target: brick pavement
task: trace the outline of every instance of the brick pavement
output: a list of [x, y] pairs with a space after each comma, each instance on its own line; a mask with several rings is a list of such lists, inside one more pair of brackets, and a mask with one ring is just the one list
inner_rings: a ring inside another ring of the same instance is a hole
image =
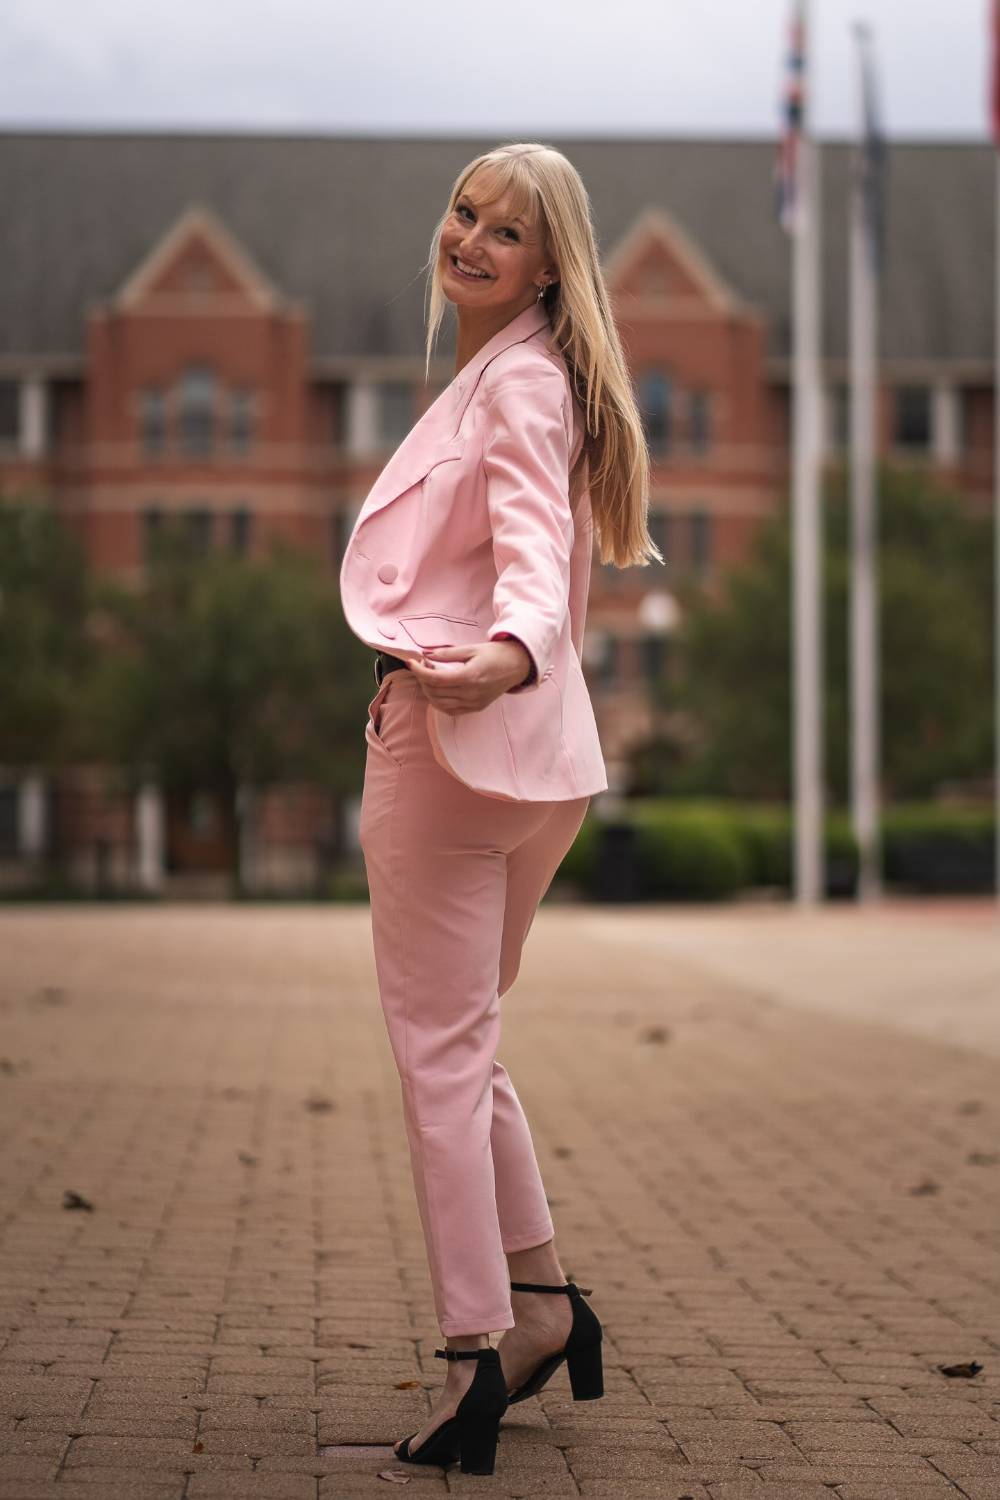
[[[509, 1409], [492, 1478], [393, 1465], [390, 1441], [417, 1427], [443, 1377], [393, 1065], [375, 992], [367, 908], [9, 908], [0, 915], [0, 1500], [365, 1500], [405, 1476], [414, 1495], [585, 1496], [600, 1500], [860, 1500], [1000, 1497], [1000, 1060], [990, 1054], [859, 1018], [774, 1003], [756, 966], [752, 988], [723, 980], [691, 942], [665, 949], [661, 937], [699, 916], [675, 908], [621, 913], [620, 942], [608, 940], [614, 911], [545, 905], [535, 922], [518, 983], [506, 998], [502, 1053], [531, 1119], [567, 1272], [595, 1290], [591, 1303], [605, 1324], [606, 1398], [574, 1405], [563, 1370], [540, 1397]], [[760, 932], [777, 967], [790, 914], [771, 913]], [[937, 1366], [976, 1360], [984, 1367], [972, 1378], [945, 1377]], [[948, 919], [932, 906], [915, 924]], [[93, 1206], [66, 1208], [66, 1192]]]

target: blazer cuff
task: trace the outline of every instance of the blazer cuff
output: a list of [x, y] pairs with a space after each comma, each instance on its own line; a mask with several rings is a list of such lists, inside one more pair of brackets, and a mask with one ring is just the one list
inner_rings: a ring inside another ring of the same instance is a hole
[[525, 691], [537, 687], [540, 681], [537, 662], [537, 656], [529, 644], [520, 633], [516, 634], [500, 626], [495, 626], [488, 632], [488, 640], [516, 640], [528, 653], [531, 664], [527, 676], [519, 683], [506, 691], [516, 693]]

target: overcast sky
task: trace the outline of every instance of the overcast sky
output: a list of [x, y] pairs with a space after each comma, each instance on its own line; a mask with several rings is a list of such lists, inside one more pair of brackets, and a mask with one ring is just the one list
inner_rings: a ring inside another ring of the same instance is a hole
[[[359, 0], [181, 0], [149, 5], [137, 0], [0, 0], [0, 126], [127, 128], [389, 134], [468, 134], [535, 139], [558, 135], [775, 135], [777, 128], [789, 0]], [[851, 22], [866, 19], [876, 32], [886, 129], [893, 137], [984, 138], [987, 134], [988, 0], [814, 0], [815, 125], [828, 139], [852, 133], [855, 107]]]

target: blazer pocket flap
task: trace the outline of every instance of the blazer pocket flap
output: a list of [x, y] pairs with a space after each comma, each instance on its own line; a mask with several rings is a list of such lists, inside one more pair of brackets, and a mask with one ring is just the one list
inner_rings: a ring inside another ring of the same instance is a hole
[[475, 644], [485, 640], [484, 628], [479, 622], [465, 617], [436, 613], [418, 613], [399, 617], [398, 622], [417, 645], [425, 647]]

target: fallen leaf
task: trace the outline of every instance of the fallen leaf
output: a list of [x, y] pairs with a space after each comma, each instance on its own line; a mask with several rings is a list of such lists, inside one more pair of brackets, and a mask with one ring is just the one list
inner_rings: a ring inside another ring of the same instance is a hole
[[938, 1365], [938, 1369], [947, 1377], [972, 1378], [983, 1369], [983, 1365], [974, 1359], [968, 1362], [949, 1365]]
[[933, 1179], [925, 1178], [920, 1183], [909, 1190], [912, 1195], [923, 1195], [936, 1194], [939, 1190], [939, 1186]]
[[93, 1211], [94, 1205], [84, 1197], [71, 1190], [64, 1190], [63, 1202], [61, 1206], [65, 1209], [81, 1209], [89, 1211]]
[[311, 1095], [304, 1102], [304, 1107], [314, 1112], [329, 1112], [335, 1110], [336, 1106], [335, 1102], [325, 1096]]
[[412, 1476], [399, 1471], [387, 1470], [383, 1470], [378, 1473], [377, 1477], [394, 1483], [401, 1484], [409, 1483]]

